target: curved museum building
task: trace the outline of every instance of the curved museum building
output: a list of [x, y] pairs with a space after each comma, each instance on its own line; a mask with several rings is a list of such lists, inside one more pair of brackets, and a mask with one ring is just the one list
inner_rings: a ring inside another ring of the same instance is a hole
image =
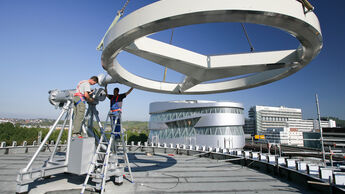
[[245, 141], [243, 128], [244, 122], [244, 110], [243, 105], [239, 103], [229, 102], [201, 101], [197, 100], [188, 100], [184, 101], [154, 102], [150, 104], [150, 114], [149, 127], [150, 131], [149, 138], [151, 142], [167, 143], [206, 146], [223, 148], [240, 149], [244, 147]]

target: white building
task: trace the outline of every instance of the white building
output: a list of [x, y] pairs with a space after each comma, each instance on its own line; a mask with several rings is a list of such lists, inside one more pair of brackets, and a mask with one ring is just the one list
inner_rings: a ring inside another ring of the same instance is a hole
[[258, 106], [253, 106], [249, 111], [249, 117], [255, 121], [255, 123], [256, 129], [255, 127], [256, 134], [262, 134], [270, 128], [282, 128], [286, 127], [287, 123], [287, 121], [292, 120], [302, 119], [302, 113], [301, 109], [293, 108], [289, 108], [281, 106], [280, 107]]
[[243, 129], [244, 122], [243, 105], [239, 103], [229, 102], [202, 101], [196, 100], [188, 100], [186, 101], [154, 102], [150, 104], [150, 117], [149, 126], [150, 132], [149, 139], [153, 142], [167, 143], [206, 146], [225, 148], [243, 148], [245, 144], [245, 141]]
[[275, 143], [287, 145], [302, 146], [304, 145], [303, 138], [303, 132], [296, 131], [296, 130], [292, 128], [288, 128], [284, 127], [286, 128], [274, 129], [269, 129], [264, 133], [265, 137], [265, 141], [271, 143]]
[[[246, 126], [245, 127], [246, 131], [254, 130], [256, 134], [264, 134], [269, 129], [280, 129], [287, 128], [286, 132], [287, 131], [310, 132], [319, 130], [319, 124], [317, 120], [302, 120], [302, 113], [301, 109], [295, 108], [289, 108], [281, 106], [280, 107], [260, 106], [253, 106], [249, 111], [249, 118], [246, 122]], [[328, 121], [321, 121], [321, 127], [334, 127], [337, 125], [333, 119]]]

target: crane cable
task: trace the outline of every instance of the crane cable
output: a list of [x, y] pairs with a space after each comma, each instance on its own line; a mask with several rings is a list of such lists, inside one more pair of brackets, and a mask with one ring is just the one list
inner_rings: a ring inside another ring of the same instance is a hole
[[299, 1], [306, 9], [307, 7], [308, 11], [313, 11], [314, 10], [314, 6], [310, 4], [311, 3], [307, 1], [309, 0], [296, 0]]
[[245, 35], [250, 47], [250, 51], [253, 52], [254, 50], [254, 48], [250, 40], [244, 25], [242, 22], [241, 25], [245, 34]]
[[[299, 1], [301, 3], [302, 3], [303, 6], [308, 9], [308, 11], [314, 10], [314, 6], [310, 4], [311, 3], [307, 1], [309, 0], [296, 0]], [[245, 27], [243, 23], [241, 23], [241, 25], [245, 34], [245, 35], [250, 47], [250, 51], [253, 52], [254, 50], [254, 48], [250, 40]]]
[[[174, 31], [174, 27], [173, 29], [172, 27], [171, 38], [169, 42], [169, 44], [172, 44], [173, 35]], [[163, 79], [163, 82], [165, 82], [167, 70], [167, 67], [165, 67]]]
[[117, 23], [120, 18], [124, 13], [124, 11], [128, 4], [130, 0], [127, 0], [123, 7], [117, 12], [117, 14], [112, 23], [109, 27], [105, 34], [104, 35], [101, 41], [97, 47], [96, 50], [101, 51], [103, 50], [104, 43], [104, 39], [112, 27]]

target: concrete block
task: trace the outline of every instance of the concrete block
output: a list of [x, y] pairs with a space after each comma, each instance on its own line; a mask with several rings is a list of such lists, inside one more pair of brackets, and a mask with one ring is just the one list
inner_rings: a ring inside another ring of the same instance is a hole
[[189, 150], [193, 150], [193, 145], [189, 145], [188, 148]]
[[196, 152], [197, 151], [199, 150], [199, 146], [197, 144], [195, 147]]
[[283, 157], [279, 157], [275, 160], [277, 160], [277, 164], [280, 165], [285, 165], [285, 159], [287, 159]]
[[187, 149], [187, 147], [184, 143], [182, 146], [183, 149]]
[[223, 154], [229, 153], [227, 148], [223, 148], [222, 151]]
[[336, 185], [339, 185], [344, 186], [345, 184], [345, 173], [343, 172], [334, 172], [334, 181]]
[[208, 147], [208, 151], [211, 152], [213, 151], [213, 148], [212, 147]]
[[160, 142], [158, 142], [157, 145], [157, 147], [160, 147]]
[[308, 164], [307, 167], [307, 173], [310, 175], [319, 176], [319, 166], [315, 164]]
[[170, 144], [170, 148], [173, 148], [173, 144], [171, 142]]
[[220, 148], [216, 147], [215, 150], [216, 153], [219, 153], [220, 152]]
[[148, 142], [144, 142], [144, 146], [147, 147], [148, 146]]
[[131, 146], [134, 146], [134, 141], [131, 141]]
[[329, 180], [330, 176], [332, 179], [333, 173], [333, 169], [331, 168], [320, 168], [320, 176], [321, 174], [320, 178], [324, 180]]
[[254, 159], [259, 159], [259, 152], [251, 152], [251, 158]]
[[238, 150], [236, 151], [235, 151], [237, 156], [243, 156], [243, 154], [244, 152]]
[[252, 152], [249, 151], [244, 151], [244, 156], [248, 158], [250, 157], [250, 153]]
[[202, 151], [206, 151], [206, 146], [202, 146]]
[[95, 142], [94, 138], [80, 138], [72, 139], [71, 144], [69, 156], [68, 171], [69, 172], [75, 174], [81, 175], [87, 173], [89, 166], [90, 163], [94, 154], [95, 150], [94, 142]]
[[307, 163], [304, 161], [297, 161], [297, 170], [300, 171], [306, 171], [307, 169]]
[[141, 146], [141, 141], [138, 141], [137, 145], [140, 146]]
[[167, 148], [167, 144], [165, 143], [163, 143], [163, 147], [166, 148]]
[[289, 169], [290, 168], [296, 169], [296, 159], [286, 159], [286, 165]]
[[176, 148], [180, 149], [178, 148], [180, 148], [180, 144], [176, 144]]
[[267, 161], [267, 154], [261, 153], [259, 157], [260, 161]]

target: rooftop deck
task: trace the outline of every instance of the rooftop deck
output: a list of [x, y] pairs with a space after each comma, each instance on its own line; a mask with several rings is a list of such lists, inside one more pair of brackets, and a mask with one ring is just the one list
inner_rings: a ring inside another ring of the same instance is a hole
[[[278, 178], [241, 165], [231, 163], [208, 158], [188, 156], [187, 155], [158, 153], [151, 155], [138, 150], [129, 154], [132, 169], [134, 178], [134, 183], [124, 180], [123, 185], [119, 186], [110, 181], [107, 182], [105, 191], [108, 193], [120, 192], [121, 193], [317, 193], [315, 190], [311, 191], [306, 188], [283, 179]], [[46, 193], [53, 194], [62, 193], [66, 194], [71, 193], [80, 193], [81, 184], [84, 180], [85, 176], [79, 176], [71, 174], [63, 173], [44, 180], [38, 180], [31, 184], [29, 193], [35, 194], [40, 193]], [[27, 154], [10, 154], [0, 155], [0, 193], [15, 193], [16, 189], [16, 176], [19, 169], [24, 167], [33, 155], [29, 153]], [[39, 159], [34, 166], [41, 166], [48, 157], [50, 152], [41, 152]]]

